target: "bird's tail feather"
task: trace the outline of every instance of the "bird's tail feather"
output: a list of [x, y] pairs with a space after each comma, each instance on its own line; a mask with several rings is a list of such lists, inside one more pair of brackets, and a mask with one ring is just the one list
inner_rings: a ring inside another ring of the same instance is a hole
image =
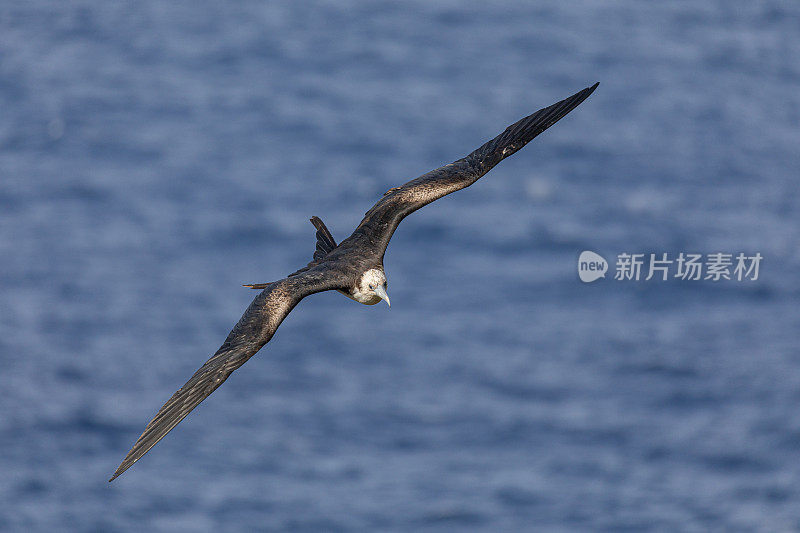
[[272, 282], [268, 283], [249, 284], [245, 284], [242, 286], [247, 287], [253, 289], [264, 289], [271, 285], [271, 284], [275, 282]]
[[321, 219], [314, 215], [310, 220], [317, 230], [316, 235], [317, 240], [315, 253], [313, 255], [313, 260], [318, 261], [325, 257], [328, 253], [334, 249], [337, 245], [332, 235]]
[[[316, 248], [311, 262], [305, 267], [289, 275], [290, 277], [306, 271], [313, 266], [317, 264], [329, 253], [337, 246], [336, 242], [332, 235], [321, 219], [314, 215], [310, 220], [316, 229]], [[254, 289], [265, 289], [275, 282], [270, 283], [246, 284], [242, 286]]]

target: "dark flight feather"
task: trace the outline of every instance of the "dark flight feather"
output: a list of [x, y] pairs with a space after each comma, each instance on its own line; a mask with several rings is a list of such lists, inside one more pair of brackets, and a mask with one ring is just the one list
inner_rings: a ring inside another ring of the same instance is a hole
[[473, 184], [501, 161], [513, 154], [534, 138], [565, 116], [587, 98], [597, 88], [599, 82], [572, 96], [536, 112], [511, 125], [499, 135], [463, 158], [427, 173], [398, 187], [391, 189], [366, 213], [364, 218], [354, 233], [361, 233], [368, 236], [370, 242], [379, 243], [381, 256], [384, 254], [389, 241], [399, 223], [408, 215], [439, 198]]
[[136, 462], [229, 377], [231, 373], [241, 366], [270, 340], [283, 320], [302, 298], [314, 293], [344, 287], [344, 280], [322, 268], [320, 272], [310, 271], [302, 275], [274, 282], [254, 299], [219, 349], [162, 407], [150, 422], [109, 481], [113, 480]]

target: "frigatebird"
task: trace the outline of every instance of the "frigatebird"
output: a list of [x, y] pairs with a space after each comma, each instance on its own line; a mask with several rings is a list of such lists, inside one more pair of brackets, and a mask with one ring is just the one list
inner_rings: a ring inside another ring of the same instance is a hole
[[309, 264], [281, 280], [244, 286], [263, 290], [254, 299], [215, 354], [167, 401], [150, 422], [109, 481], [112, 481], [134, 464], [230, 376], [270, 340], [283, 320], [302, 299], [312, 294], [335, 289], [355, 301], [371, 306], [383, 300], [390, 305], [383, 263], [384, 254], [390, 239], [398, 225], [405, 217], [424, 206], [444, 196], [473, 184], [502, 160], [520, 149], [535, 137], [557, 122], [587, 98], [600, 84], [596, 84], [514, 123], [496, 137], [463, 158], [427, 173], [398, 187], [390, 189], [367, 213], [353, 233], [338, 245], [321, 219], [312, 216], [311, 221], [316, 229], [316, 249]]

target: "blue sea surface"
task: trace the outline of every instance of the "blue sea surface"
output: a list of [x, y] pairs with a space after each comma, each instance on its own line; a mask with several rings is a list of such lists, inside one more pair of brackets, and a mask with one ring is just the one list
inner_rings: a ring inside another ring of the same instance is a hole
[[[487, 531], [800, 531], [800, 4], [794, 1], [556, 2], [194, 2], [188, 3], [27, 0], [0, 5], [0, 531]], [[596, 82], [601, 86], [579, 108], [473, 186], [414, 213], [399, 226], [384, 259], [393, 306], [361, 306], [332, 291], [307, 298], [288, 317], [272, 341], [139, 462], [111, 485], [106, 482], [155, 412], [218, 347], [255, 294], [240, 284], [278, 279], [309, 262], [315, 246], [311, 215], [321, 216], [338, 240], [346, 237], [385, 190], [465, 155], [516, 120]], [[614, 280], [618, 253], [761, 253], [757, 281]], [[611, 263], [607, 277], [587, 285], [577, 278], [577, 257], [584, 250], [596, 251]]]

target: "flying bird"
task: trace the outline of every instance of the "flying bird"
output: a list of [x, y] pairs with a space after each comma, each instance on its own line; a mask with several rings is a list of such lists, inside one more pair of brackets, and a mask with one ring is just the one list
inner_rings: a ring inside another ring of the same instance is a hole
[[446, 195], [472, 185], [502, 160], [516, 152], [583, 102], [597, 88], [596, 84], [514, 123], [499, 135], [463, 158], [427, 173], [387, 192], [367, 213], [353, 233], [338, 245], [321, 219], [312, 216], [311, 221], [316, 229], [316, 249], [309, 264], [279, 281], [246, 285], [254, 289], [262, 289], [233, 328], [222, 345], [162, 407], [148, 424], [109, 481], [113, 480], [133, 465], [231, 375], [270, 340], [283, 320], [303, 298], [322, 291], [335, 290], [362, 304], [373, 305], [383, 300], [390, 305], [383, 259], [389, 241], [398, 225], [405, 217], [424, 206]]

